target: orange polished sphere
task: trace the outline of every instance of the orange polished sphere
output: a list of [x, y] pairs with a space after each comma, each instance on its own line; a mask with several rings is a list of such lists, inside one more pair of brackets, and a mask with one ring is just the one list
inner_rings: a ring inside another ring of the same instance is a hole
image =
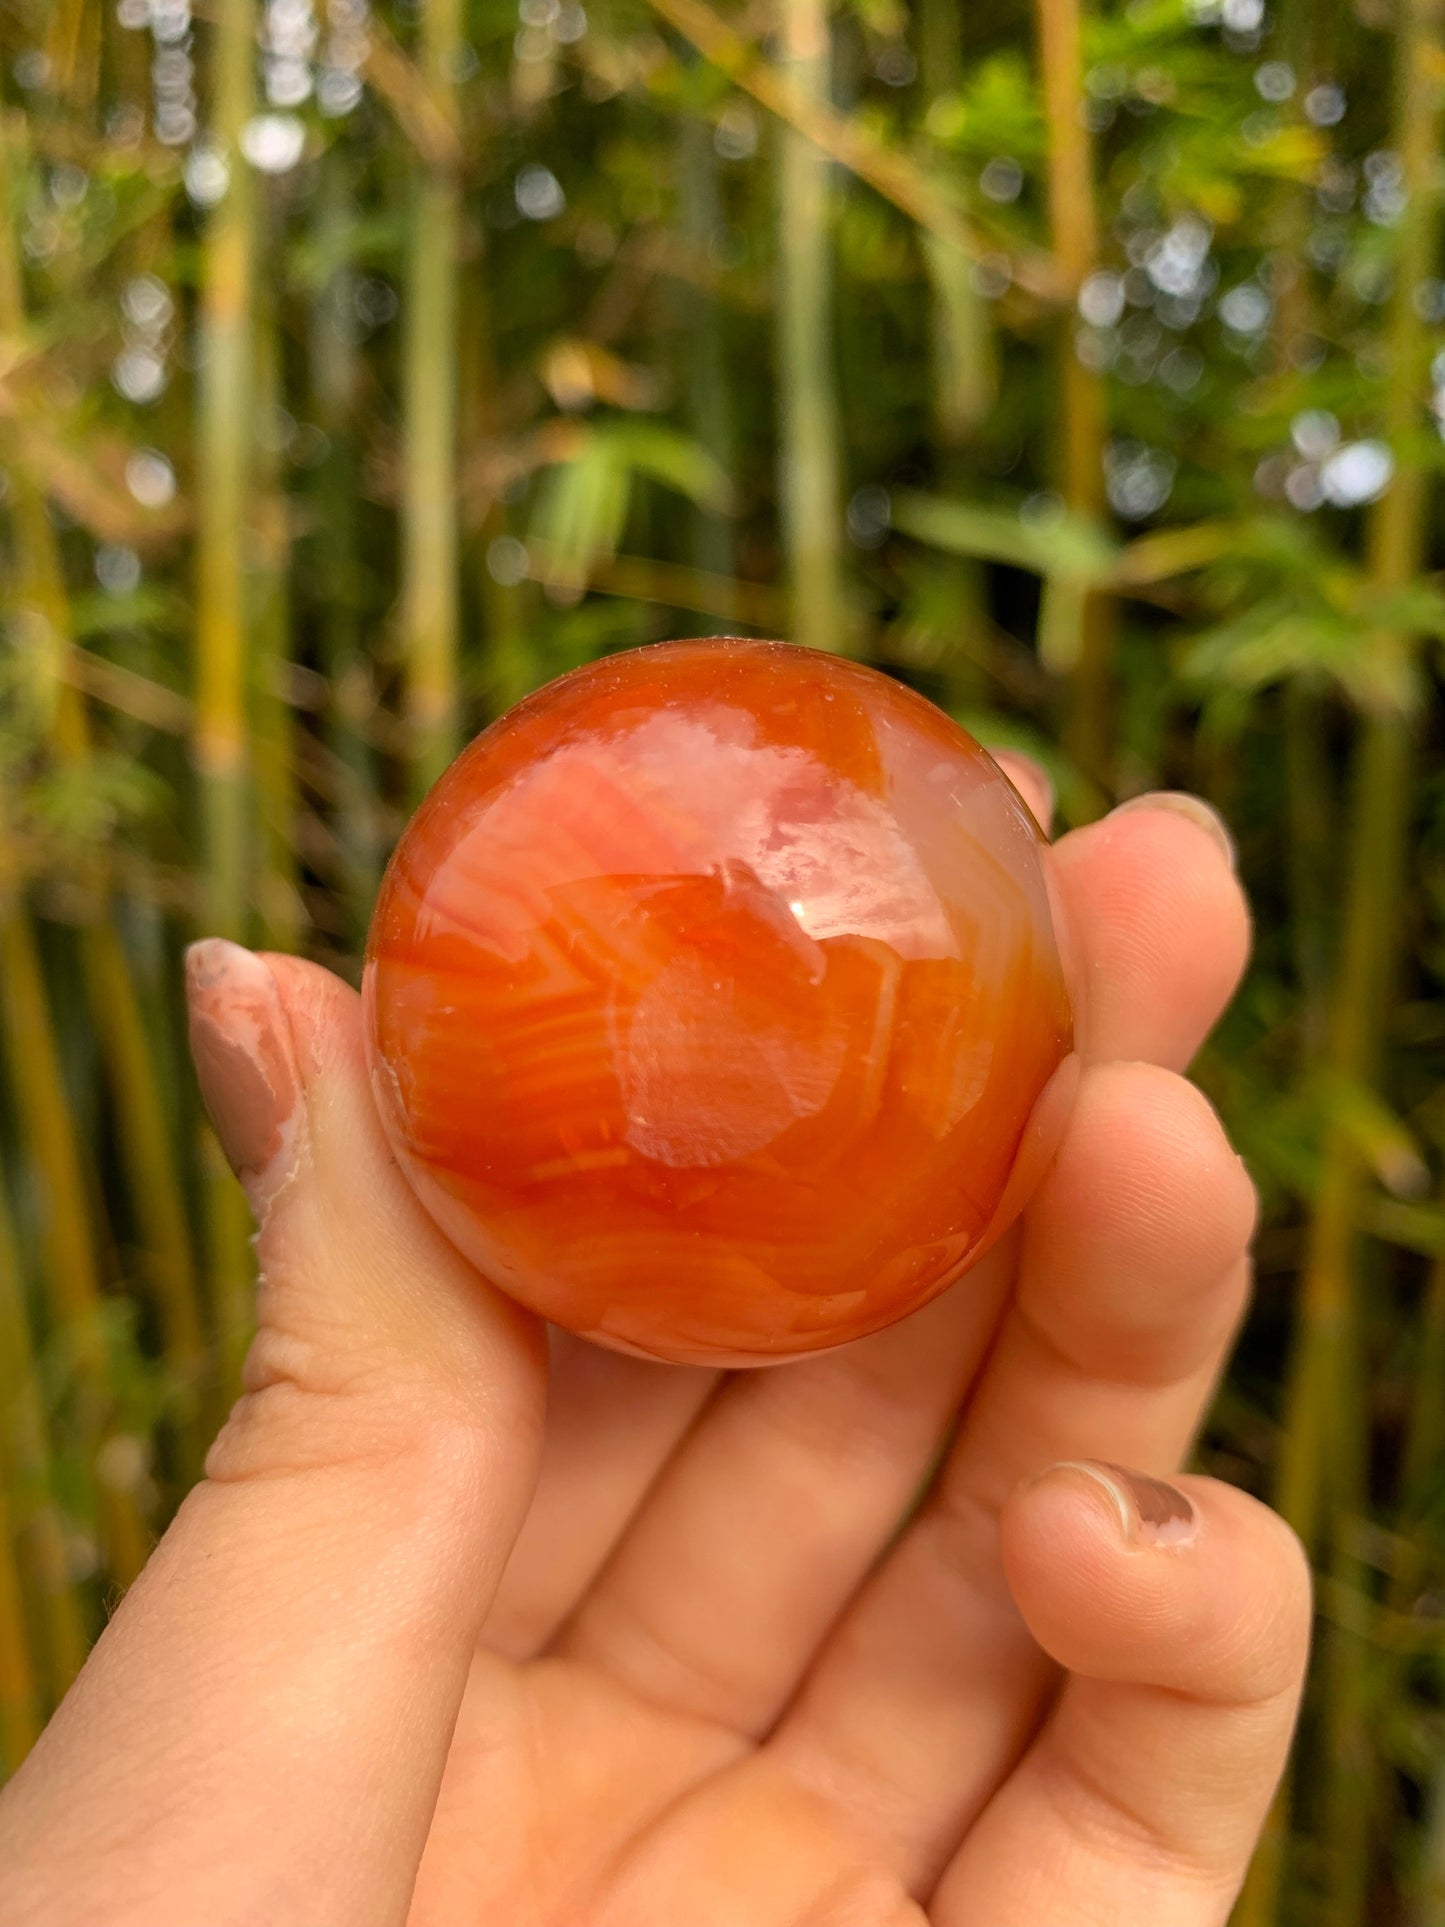
[[388, 1137], [410, 1182], [445, 1234], [496, 1284], [549, 1319], [607, 1345], [673, 1360], [755, 1364], [831, 1346], [889, 1324], [947, 1287], [1024, 1201], [1008, 1183], [1036, 1101], [1070, 1049], [1071, 1022], [1032, 817], [986, 752], [938, 709], [883, 675], [829, 656], [780, 644], [726, 640], [661, 645], [602, 660], [539, 691], [481, 735], [439, 780], [403, 836], [386, 875], [370, 933], [363, 989], [372, 1081]]

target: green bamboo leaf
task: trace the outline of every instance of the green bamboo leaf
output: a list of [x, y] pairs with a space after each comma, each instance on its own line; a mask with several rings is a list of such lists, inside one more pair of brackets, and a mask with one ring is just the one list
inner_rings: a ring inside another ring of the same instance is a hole
[[585, 587], [597, 562], [615, 556], [639, 476], [655, 482], [704, 508], [724, 513], [731, 505], [731, 490], [720, 464], [698, 441], [665, 424], [644, 420], [602, 420], [587, 427], [568, 459], [550, 466], [542, 477], [528, 531], [545, 563], [546, 578], [553, 587], [575, 593]]
[[898, 530], [928, 544], [954, 554], [1016, 567], [1043, 577], [1063, 577], [1085, 586], [1105, 586], [1110, 579], [1118, 550], [1092, 522], [1059, 509], [1045, 520], [1026, 521], [1019, 513], [902, 490], [893, 498], [892, 519]]
[[1250, 524], [1232, 518], [1152, 531], [1126, 544], [1117, 554], [1112, 583], [1119, 591], [1153, 586], [1239, 554], [1250, 541]]
[[1370, 1204], [1366, 1222], [1370, 1233], [1384, 1242], [1421, 1255], [1438, 1259], [1445, 1258], [1445, 1211], [1435, 1205], [1403, 1202], [1392, 1198], [1376, 1198]]
[[983, 160], [1004, 153], [1021, 161], [1039, 158], [1045, 145], [1044, 120], [1037, 89], [1028, 62], [1014, 49], [1005, 49], [972, 62], [963, 86], [939, 96], [929, 107], [926, 123], [928, 136], [942, 145]]
[[1380, 628], [1398, 633], [1445, 642], [1445, 592], [1431, 582], [1417, 582], [1389, 594], [1372, 596], [1367, 603], [1369, 619]]
[[1384, 1187], [1397, 1199], [1418, 1200], [1430, 1185], [1430, 1169], [1414, 1133], [1378, 1093], [1362, 1083], [1327, 1073], [1316, 1081], [1322, 1107], [1330, 1122], [1349, 1137]]
[[1241, 173], [1306, 183], [1314, 179], [1325, 151], [1320, 135], [1309, 127], [1291, 124], [1281, 126], [1265, 135], [1241, 142], [1234, 157], [1235, 164]]
[[597, 561], [615, 554], [631, 498], [632, 469], [616, 459], [616, 451], [604, 438], [590, 437], [571, 461], [550, 468], [542, 479], [529, 529], [546, 555], [548, 581], [557, 588], [577, 594], [584, 588]]
[[1205, 690], [1228, 685], [1255, 693], [1298, 677], [1315, 677], [1334, 682], [1361, 708], [1409, 713], [1421, 698], [1419, 670], [1400, 651], [1383, 645], [1381, 636], [1325, 609], [1303, 610], [1278, 597], [1198, 635], [1184, 653], [1180, 669], [1185, 681]]
[[694, 506], [725, 514], [733, 508], [733, 491], [726, 473], [711, 452], [696, 439], [662, 423], [642, 420], [625, 420], [600, 424], [594, 432], [599, 443], [607, 448], [613, 460], [637, 474], [644, 475], [688, 499]]

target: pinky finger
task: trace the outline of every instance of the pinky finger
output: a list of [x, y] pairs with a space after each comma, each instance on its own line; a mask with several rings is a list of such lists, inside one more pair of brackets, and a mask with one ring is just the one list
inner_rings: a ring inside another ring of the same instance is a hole
[[942, 1927], [1019, 1927], [1042, 1919], [1061, 1927], [1146, 1919], [1155, 1927], [1223, 1927], [1243, 1879], [1288, 1750], [1307, 1656], [1310, 1580], [1297, 1540], [1275, 1515], [1233, 1488], [1195, 1477], [1173, 1486], [1116, 1467], [1084, 1462], [1055, 1466], [1014, 1495], [1001, 1521], [1003, 1558], [1017, 1605], [1038, 1642], [1070, 1675], [1049, 1721], [960, 1848], [938, 1888], [931, 1917]]

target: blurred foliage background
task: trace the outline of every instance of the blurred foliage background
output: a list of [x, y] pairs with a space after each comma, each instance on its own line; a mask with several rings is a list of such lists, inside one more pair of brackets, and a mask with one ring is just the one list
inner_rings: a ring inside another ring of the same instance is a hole
[[16, 1762], [199, 1464], [246, 1345], [251, 1263], [245, 1207], [204, 1128], [183, 1053], [179, 950], [202, 931], [303, 951], [353, 975], [379, 868], [411, 804], [463, 739], [527, 689], [601, 652], [690, 632], [774, 633], [864, 656], [1053, 771], [1067, 823], [1148, 787], [1196, 788], [1227, 815], [1259, 916], [1256, 966], [1200, 1069], [1264, 1192], [1258, 1307], [1202, 1449], [1204, 1464], [1281, 1504], [1320, 1568], [1320, 1644], [1298, 1758], [1238, 1914], [1248, 1925], [1445, 1922], [1445, 786], [1438, 683], [1445, 616], [1437, 477], [1445, 461], [1445, 269], [1438, 240], [1445, 46], [1440, 0], [1127, 0], [616, 0], [0, 0], [0, 1754]]

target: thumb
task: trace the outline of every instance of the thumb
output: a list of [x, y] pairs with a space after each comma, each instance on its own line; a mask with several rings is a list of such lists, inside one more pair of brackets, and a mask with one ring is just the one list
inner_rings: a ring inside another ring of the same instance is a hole
[[516, 1449], [540, 1423], [540, 1341], [536, 1324], [481, 1280], [420, 1208], [387, 1149], [370, 1093], [362, 1043], [360, 998], [321, 968], [284, 956], [257, 956], [221, 939], [193, 945], [186, 962], [192, 1048], [206, 1107], [257, 1216], [260, 1269], [256, 1335], [243, 1376], [243, 1395], [208, 1459], [208, 1476], [227, 1481], [320, 1464], [389, 1459], [429, 1443], [481, 1445], [519, 1470]]
[[362, 1927], [403, 1921], [479, 1627], [531, 1494], [540, 1440], [544, 1367], [538, 1328], [468, 1267], [419, 1208], [390, 1157], [369, 1095], [356, 993], [316, 967], [210, 940], [187, 957], [193, 1048], [206, 1104], [258, 1216], [258, 1326], [239, 1401], [208, 1457], [207, 1478], [189, 1497], [29, 1761], [0, 1802], [0, 1889], [6, 1921], [268, 1922]]

